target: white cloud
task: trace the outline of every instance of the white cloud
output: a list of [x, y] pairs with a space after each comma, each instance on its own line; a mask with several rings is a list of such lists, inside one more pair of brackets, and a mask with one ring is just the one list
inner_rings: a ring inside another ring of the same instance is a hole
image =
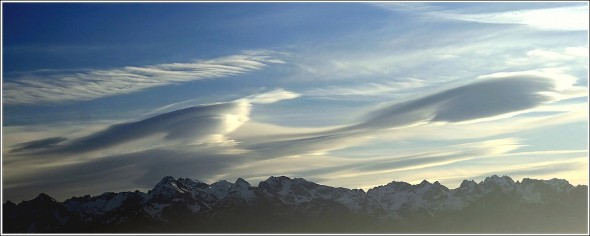
[[99, 131], [80, 137], [70, 137], [58, 139], [54, 138], [49, 140], [46, 138], [21, 145], [15, 149], [15, 155], [29, 155], [62, 156], [72, 155], [77, 156], [88, 153], [95, 153], [91, 157], [104, 155], [110, 153], [115, 154], [176, 146], [184, 146], [196, 144], [212, 143], [219, 144], [223, 141], [232, 142], [223, 136], [233, 131], [249, 120], [251, 104], [244, 100], [230, 102], [211, 104], [190, 107], [155, 116], [137, 121], [116, 124]]
[[301, 95], [300, 94], [282, 89], [277, 89], [271, 91], [259, 94], [255, 94], [247, 97], [245, 98], [244, 99], [252, 103], [263, 104], [274, 103], [283, 100], [293, 99], [298, 97]]
[[587, 47], [566, 47], [565, 50], [565, 54], [578, 57], [583, 57], [588, 58], [589, 56], [589, 51]]
[[547, 60], [567, 60], [571, 58], [567, 55], [562, 54], [555, 52], [539, 49], [535, 49], [528, 52], [527, 51], [527, 56], [532, 57], [530, 58], [535, 58]]
[[[525, 25], [544, 30], [573, 31], [584, 30], [588, 30], [588, 5], [582, 6], [571, 6], [547, 8], [514, 10], [482, 13], [474, 13], [468, 12], [463, 9], [459, 10], [449, 10], [442, 6], [436, 6], [426, 3], [374, 3], [375, 6], [392, 11], [400, 11], [420, 14], [431, 17], [456, 20], [493, 24], [516, 24]], [[486, 7], [482, 3], [481, 7]], [[473, 6], [477, 6], [476, 2]]]
[[494, 73], [489, 75], [481, 76], [474, 80], [459, 86], [444, 89], [438, 92], [421, 97], [395, 103], [375, 110], [366, 115], [365, 119], [358, 123], [342, 129], [343, 130], [383, 129], [403, 127], [427, 123], [448, 122], [452, 123], [465, 122], [480, 122], [511, 117], [542, 105], [568, 98], [586, 96], [588, 94], [579, 91], [584, 89], [574, 85], [578, 78], [569, 75], [559, 73], [553, 70], [533, 70], [531, 71]]
[[[547, 32], [539, 32], [532, 35], [517, 28], [509, 27], [491, 30], [486, 28], [468, 28], [449, 34], [435, 27], [431, 27], [424, 29], [416, 29], [399, 35], [389, 30], [367, 34], [367, 39], [373, 43], [362, 47], [354, 45], [340, 45], [331, 47], [341, 47], [334, 50], [323, 50], [305, 51], [290, 58], [290, 62], [296, 69], [284, 79], [290, 82], [327, 84], [332, 83], [336, 85], [304, 91], [300, 93], [320, 96], [324, 94], [352, 94], [357, 95], [372, 94], [368, 90], [373, 88], [377, 91], [387, 90], [397, 82], [410, 78], [425, 81], [426, 85], [436, 86], [452, 81], [467, 80], [479, 75], [501, 71], [515, 71], [549, 67], [559, 67], [578, 68], [587, 65], [587, 51], [584, 57], [585, 46], [578, 46], [587, 41], [581, 37], [568, 37], [567, 41]], [[347, 83], [362, 83], [366, 86], [350, 85], [350, 89], [340, 84], [343, 80]]]
[[401, 79], [398, 81], [392, 81], [380, 83], [369, 83], [353, 86], [333, 86], [325, 88], [314, 88], [302, 92], [302, 95], [308, 97], [317, 98], [348, 99], [346, 98], [356, 99], [360, 96], [383, 96], [400, 95], [406, 93], [415, 89], [423, 87], [427, 85], [426, 81], [413, 78], [409, 78], [405, 79]]
[[570, 68], [578, 68], [588, 64], [588, 49], [585, 47], [566, 47], [559, 49], [551, 49], [537, 48], [526, 52], [526, 57], [511, 57], [505, 62], [509, 65], [518, 66], [537, 65], [541, 67], [551, 67], [560, 68], [563, 70]]
[[[479, 77], [474, 80], [455, 87], [445, 88], [429, 95], [405, 100], [382, 106], [369, 113], [357, 123], [330, 129], [319, 129], [304, 131], [293, 131], [289, 133], [283, 131], [281, 135], [272, 134], [249, 136], [239, 129], [243, 141], [239, 147], [259, 153], [261, 158], [326, 152], [358, 145], [375, 136], [392, 138], [421, 136], [425, 133], [432, 133], [426, 137], [437, 139], [486, 137], [495, 134], [510, 133], [516, 130], [534, 127], [532, 120], [547, 119], [547, 115], [540, 118], [512, 119], [512, 124], [521, 124], [522, 128], [504, 123], [488, 123], [492, 121], [501, 120], [521, 114], [539, 110], [552, 111], [550, 104], [567, 98], [584, 96], [588, 93], [572, 94], [568, 92], [579, 87], [574, 85], [578, 78], [549, 69], [528, 71], [496, 73]], [[558, 121], [547, 121], [543, 124], [565, 122], [582, 118], [579, 114], [567, 114], [555, 116]], [[485, 122], [492, 127], [499, 128], [473, 134], [473, 130], [482, 129], [476, 124]], [[437, 130], [449, 130], [462, 132], [444, 132], [437, 136]], [[395, 129], [390, 132], [382, 132], [387, 129]], [[426, 132], [415, 132], [420, 130], [426, 130]]]
[[405, 154], [399, 153], [394, 156], [371, 158], [369, 164], [360, 164], [354, 168], [361, 171], [351, 174], [345, 174], [334, 176], [334, 178], [345, 177], [355, 177], [369, 175], [382, 174], [403, 171], [423, 169], [432, 167], [448, 165], [456, 162], [474, 159], [492, 155], [497, 155], [509, 152], [515, 150], [520, 147], [520, 140], [512, 138], [496, 139], [479, 142], [466, 143], [444, 147], [439, 147], [434, 150], [422, 151], [415, 151]]
[[161, 64], [141, 67], [131, 66], [113, 69], [91, 70], [65, 74], [57, 73], [46, 74], [42, 73], [31, 73], [3, 83], [3, 103], [7, 105], [24, 104], [55, 103], [84, 100], [89, 100], [114, 95], [131, 93], [154, 87], [197, 80], [218, 78], [237, 75], [263, 69], [269, 64], [285, 62], [274, 57], [280, 53], [269, 51], [247, 51], [242, 54], [227, 56], [209, 60], [204, 60], [187, 63], [179, 63]]
[[509, 119], [498, 119], [485, 121], [475, 122], [444, 123], [446, 124], [432, 123], [419, 126], [415, 126], [410, 129], [398, 129], [387, 132], [379, 133], [376, 139], [381, 140], [387, 140], [400, 142], [412, 140], [416, 141], [425, 140], [446, 140], [471, 139], [491, 137], [499, 135], [512, 134], [525, 131], [575, 122], [588, 121], [588, 104], [574, 104], [572, 105], [543, 105], [531, 111], [534, 112], [559, 112], [558, 114], [538, 116], [539, 117], [513, 117]]
[[577, 31], [588, 30], [588, 5], [584, 6], [574, 6], [526, 10], [520, 10], [500, 12], [471, 14], [467, 13], [437, 12], [431, 12], [431, 15], [451, 19], [483, 23], [500, 24], [518, 24], [527, 25], [536, 28], [546, 30], [551, 30], [566, 31], [570, 30]]

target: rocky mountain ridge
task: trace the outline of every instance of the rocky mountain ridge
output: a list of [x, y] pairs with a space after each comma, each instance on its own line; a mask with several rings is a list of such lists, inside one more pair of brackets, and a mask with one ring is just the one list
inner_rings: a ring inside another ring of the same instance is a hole
[[[299, 178], [271, 177], [254, 187], [240, 177], [233, 183], [221, 181], [210, 184], [186, 178], [165, 177], [149, 192], [109, 192], [96, 196], [75, 197], [59, 202], [43, 193], [34, 199], [16, 204], [9, 201], [4, 204], [3, 223], [5, 232], [326, 232], [529, 232], [574, 232], [587, 231], [588, 187], [583, 185], [573, 186], [563, 179], [538, 180], [526, 178], [515, 182], [510, 177], [493, 175], [478, 183], [465, 179], [457, 189], [449, 189], [440, 183], [424, 181], [416, 185], [394, 181], [367, 191], [322, 185]], [[512, 222], [503, 222], [506, 218], [514, 218]], [[498, 219], [486, 217], [496, 215]]]

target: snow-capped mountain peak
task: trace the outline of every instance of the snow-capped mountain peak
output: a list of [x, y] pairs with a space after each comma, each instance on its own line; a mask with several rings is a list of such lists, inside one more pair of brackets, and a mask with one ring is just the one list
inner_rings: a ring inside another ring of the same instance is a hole
[[231, 187], [230, 189], [230, 193], [232, 191], [237, 191], [246, 190], [251, 187], [250, 183], [249, 183], [245, 180], [242, 178], [238, 178]]
[[504, 175], [505, 176], [500, 177], [497, 175], [492, 175], [494, 176], [486, 177], [485, 179], [482, 183], [485, 185], [497, 186], [498, 187], [504, 191], [511, 191], [513, 190], [515, 186], [515, 182], [509, 177]]
[[228, 191], [228, 195], [233, 199], [239, 199], [248, 202], [255, 198], [255, 194], [251, 185], [247, 181], [242, 178], [238, 178], [231, 186]]
[[226, 197], [230, 190], [233, 184], [225, 180], [221, 180], [212, 184], [207, 188], [205, 190], [208, 194], [214, 197], [215, 199], [220, 200]]
[[553, 179], [547, 180], [543, 180], [543, 182], [551, 186], [558, 191], [561, 192], [569, 190], [572, 186], [570, 184], [567, 180], [554, 178]]

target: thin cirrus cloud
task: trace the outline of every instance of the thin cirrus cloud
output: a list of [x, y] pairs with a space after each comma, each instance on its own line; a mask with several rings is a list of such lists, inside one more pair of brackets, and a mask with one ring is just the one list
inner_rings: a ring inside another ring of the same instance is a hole
[[390, 158], [381, 161], [377, 164], [367, 164], [357, 168], [366, 174], [372, 174], [371, 171], [380, 171], [389, 172], [407, 170], [446, 165], [452, 163], [460, 161], [468, 160], [484, 156], [497, 155], [506, 153], [518, 149], [520, 145], [521, 140], [510, 138], [496, 139], [479, 142], [458, 144], [432, 151], [407, 155], [400, 155], [394, 158]]
[[257, 51], [246, 51], [241, 54], [232, 55], [208, 60], [204, 60], [187, 63], [178, 63], [160, 64], [142, 67], [132, 66], [112, 69], [83, 71], [76, 73], [53, 73], [47, 74], [42, 72], [38, 73], [32, 72], [3, 84], [3, 104], [8, 105], [31, 104], [49, 104], [94, 99], [108, 96], [131, 93], [154, 87], [197, 80], [211, 79], [237, 75], [263, 69], [270, 64], [279, 63], [285, 63], [281, 60], [274, 57], [281, 53], [272, 51], [259, 50]]
[[282, 89], [278, 89], [264, 93], [252, 95], [247, 97], [243, 99], [251, 103], [261, 104], [265, 104], [274, 103], [283, 100], [293, 99], [298, 97], [301, 95], [300, 94]]
[[501, 24], [519, 24], [533, 27], [544, 30], [575, 31], [579, 31], [588, 30], [588, 5], [584, 6], [572, 6], [555, 8], [551, 8], [527, 10], [508, 11], [504, 12], [484, 13], [475, 14], [447, 13], [439, 12], [432, 15], [444, 18], [482, 23]]
[[402, 4], [396, 3], [374, 3], [372, 4], [383, 9], [394, 11], [402, 11], [423, 14], [426, 16], [437, 18], [489, 24], [511, 24], [524, 25], [543, 30], [572, 31], [581, 31], [588, 30], [589, 26], [588, 21], [588, 5], [579, 6], [570, 6], [547, 8], [502, 11], [482, 13], [474, 13], [465, 11], [451, 10], [425, 3]]
[[351, 97], [358, 98], [360, 96], [370, 97], [368, 96], [398, 96], [403, 93], [424, 87], [427, 83], [423, 80], [412, 78], [408, 78], [401, 80], [392, 82], [374, 83], [370, 83], [354, 86], [342, 87], [344, 86], [336, 86], [325, 88], [315, 88], [302, 92], [303, 95], [307, 97], [323, 99], [346, 99]]

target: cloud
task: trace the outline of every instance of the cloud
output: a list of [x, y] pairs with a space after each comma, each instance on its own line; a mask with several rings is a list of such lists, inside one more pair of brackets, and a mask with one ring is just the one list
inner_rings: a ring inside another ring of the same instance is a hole
[[[280, 135], [271, 135], [261, 136], [254, 138], [242, 134], [240, 147], [259, 154], [259, 158], [273, 158], [292, 155], [319, 154], [361, 144], [375, 137], [391, 136], [395, 137], [398, 132], [403, 136], [422, 126], [429, 124], [441, 124], [445, 123], [467, 125], [467, 124], [502, 119], [531, 111], [553, 102], [577, 96], [587, 96], [587, 92], [571, 95], [570, 91], [581, 88], [574, 85], [577, 79], [575, 77], [549, 70], [530, 71], [497, 73], [478, 77], [469, 83], [445, 89], [429, 95], [383, 106], [366, 114], [362, 120], [358, 123], [326, 130], [319, 129], [305, 132], [284, 133]], [[392, 134], [382, 131], [395, 128]], [[511, 128], [498, 130], [510, 132]], [[472, 133], [472, 128], [467, 131]]]
[[574, 6], [526, 10], [507, 11], [503, 12], [485, 13], [472, 14], [466, 13], [432, 12], [432, 15], [444, 18], [482, 23], [499, 24], [520, 24], [544, 30], [573, 31], [581, 31], [588, 30], [588, 5], [584, 6]]
[[371, 139], [371, 136], [366, 134], [338, 133], [331, 133], [333, 134], [318, 135], [296, 134], [289, 138], [281, 140], [270, 139], [265, 139], [259, 140], [255, 143], [249, 142], [239, 145], [239, 147], [249, 150], [256, 156], [256, 159], [267, 159], [288, 156], [313, 155], [323, 155], [330, 151], [358, 145]]
[[508, 59], [506, 63], [513, 66], [523, 66], [535, 64], [544, 67], [560, 67], [564, 68], [573, 67], [582, 67], [588, 63], [588, 49], [585, 47], [566, 47], [559, 50], [553, 49], [537, 48], [526, 52], [526, 57], [513, 57]]
[[[300, 92], [304, 94], [317, 95], [336, 93], [361, 95], [370, 94], [371, 87], [377, 91], [387, 90], [392, 86], [391, 81], [404, 82], [405, 78], [413, 78], [429, 82], [424, 85], [435, 87], [454, 81], [469, 79], [479, 75], [501, 71], [520, 71], [540, 68], [561, 66], [575, 68], [585, 66], [587, 62], [568, 53], [582, 54], [586, 40], [582, 37], [571, 37], [566, 40], [549, 32], [525, 32], [518, 28], [507, 27], [491, 30], [485, 27], [466, 27], [449, 34], [440, 28], [445, 26], [428, 24], [424, 26], [418, 25], [410, 32], [396, 32], [395, 27], [366, 35], [364, 40], [360, 40], [354, 45], [342, 44], [334, 46], [339, 50], [305, 51], [303, 56], [295, 56], [289, 59], [290, 65], [297, 67], [291, 75], [284, 77], [290, 82], [305, 82], [319, 85], [333, 83], [337, 85]], [[545, 60], [541, 58], [531, 58], [525, 54], [536, 49], [559, 52], [571, 60]], [[356, 46], [368, 41], [373, 42], [370, 48]], [[531, 45], [531, 37], [545, 39]], [[425, 36], [437, 40], [423, 40]], [[567, 54], [564, 46], [571, 46]], [[352, 99], [360, 96], [347, 96]], [[346, 88], [343, 84], [347, 84], [351, 88]], [[516, 65], [513, 60], [519, 60]]]
[[[16, 152], [30, 150], [36, 153], [51, 154], [76, 153], [81, 153], [103, 149], [147, 138], [151, 136], [162, 135], [162, 141], [168, 141], [181, 140], [185, 142], [203, 142], [215, 135], [224, 135], [236, 129], [249, 119], [250, 108], [250, 104], [244, 101], [235, 101], [233, 102], [221, 103], [189, 107], [138, 121], [113, 125], [104, 130], [89, 135], [64, 142], [65, 138], [58, 138], [61, 143], [57, 144], [53, 142], [44, 149], [39, 150], [39, 145], [33, 145], [29, 144], [13, 150]], [[47, 139], [32, 142], [32, 144], [45, 143]]]
[[410, 129], [396, 129], [376, 135], [376, 139], [397, 142], [401, 142], [411, 140], [415, 141], [434, 140], [440, 141], [445, 140], [470, 139], [483, 138], [509, 134], [515, 134], [529, 130], [561, 125], [574, 122], [584, 122], [588, 120], [588, 104], [582, 104], [564, 105], [543, 105], [534, 109], [529, 113], [522, 114], [535, 114], [535, 112], [552, 112], [534, 116], [518, 116], [507, 119], [501, 119], [478, 122], [470, 122], [448, 123], [443, 124], [435, 123], [431, 123], [419, 126], [415, 126]]
[[[278, 89], [254, 95], [234, 101], [192, 106], [159, 114], [142, 120], [112, 125], [105, 129], [82, 137], [69, 140], [63, 137], [55, 137], [15, 144], [10, 152], [23, 153], [32, 152], [42, 154], [81, 153], [108, 148], [155, 136], [160, 135], [163, 141], [181, 141], [185, 143], [212, 142], [227, 142], [225, 135], [234, 131], [248, 121], [252, 104], [265, 104], [277, 102], [283, 100], [297, 98], [299, 94], [282, 89]], [[156, 110], [160, 112], [170, 108], [170, 105]]]
[[274, 57], [281, 53], [261, 50], [259, 51], [246, 51], [241, 54], [222, 57], [208, 60], [204, 60], [187, 63], [180, 63], [160, 64], [142, 67], [130, 66], [115, 69], [91, 70], [63, 74], [58, 72], [47, 73], [43, 72], [32, 72], [3, 83], [3, 104], [7, 105], [30, 104], [49, 104], [93, 99], [115, 95], [132, 93], [154, 87], [199, 80], [219, 78], [247, 73], [262, 69], [270, 64], [285, 62]]
[[587, 95], [582, 93], [571, 93], [583, 89], [574, 85], [577, 79], [572, 76], [541, 70], [530, 71], [498, 73], [482, 76], [470, 83], [438, 92], [430, 95], [383, 107], [367, 114], [362, 122], [342, 129], [345, 130], [378, 129], [394, 128], [432, 122], [460, 122], [509, 117], [547, 103], [553, 102], [568, 98]]
[[[238, 129], [236, 135], [230, 133], [229, 136], [240, 140], [239, 147], [251, 151], [259, 159], [316, 154], [325, 154], [331, 151], [359, 145], [376, 137], [382, 138], [388, 136], [396, 137], [397, 133], [404, 135], [420, 128], [415, 126], [429, 127], [431, 131], [437, 129], [429, 124], [439, 125], [444, 123], [457, 124], [449, 130], [457, 129], [468, 124], [493, 120], [500, 120], [537, 109], [549, 109], [545, 106], [553, 102], [573, 97], [569, 92], [580, 88], [575, 85], [577, 78], [550, 70], [536, 70], [530, 71], [498, 73], [481, 76], [468, 83], [458, 86], [443, 89], [438, 92], [425, 96], [387, 105], [367, 113], [359, 123], [329, 129], [293, 130], [287, 130], [269, 126], [262, 126], [264, 135], [249, 135], [245, 131]], [[514, 127], [506, 129], [498, 129], [509, 133]], [[587, 92], [574, 95], [576, 96], [587, 96]], [[391, 131], [382, 131], [390, 128], [397, 128]], [[459, 138], [464, 137], [465, 133], [460, 133]], [[465, 132], [473, 132], [472, 127]], [[413, 125], [413, 128], [403, 129]], [[241, 128], [248, 128], [248, 124]]]
[[398, 96], [423, 87], [428, 84], [423, 80], [412, 78], [408, 78], [406, 79], [402, 79], [398, 81], [394, 81], [379, 83], [367, 83], [355, 86], [350, 86], [346, 87], [342, 86], [334, 86], [326, 88], [315, 88], [302, 92], [304, 96], [313, 98], [342, 99], [358, 99], [359, 96], [389, 96], [396, 95]]
[[252, 95], [245, 98], [245, 99], [251, 103], [265, 104], [274, 103], [283, 100], [293, 99], [298, 97], [301, 95], [300, 94], [289, 91], [287, 91], [283, 89], [277, 89], [265, 93]]
[[436, 6], [426, 3], [373, 3], [372, 5], [391, 11], [415, 13], [430, 17], [490, 24], [512, 24], [525, 25], [539, 29], [546, 30], [569, 31], [581, 31], [588, 30], [588, 5], [570, 6], [547, 8], [501, 11], [494, 12], [478, 13], [468, 12], [464, 9], [458, 10], [451, 10], [440, 5]]
[[[22, 155], [43, 155], [78, 154], [96, 151], [104, 153], [107, 149], [124, 146], [125, 151], [136, 150], [129, 147], [149, 149], [164, 147], [207, 143], [224, 144], [235, 142], [225, 136], [249, 121], [252, 103], [266, 104], [288, 99], [296, 98], [299, 94], [282, 89], [278, 89], [263, 93], [257, 94], [233, 101], [191, 106], [155, 115], [141, 120], [115, 124], [101, 130], [76, 138], [54, 137], [18, 143], [12, 146], [11, 153]], [[157, 111], [168, 109], [170, 106], [165, 106]]]
[[468, 160], [493, 155], [497, 155], [509, 152], [515, 150], [521, 146], [521, 140], [509, 138], [503, 139], [494, 139], [480, 142], [466, 143], [440, 148], [435, 151], [416, 153], [409, 155], [399, 155], [374, 163], [357, 167], [365, 174], [374, 174], [375, 171], [380, 172], [388, 172], [420, 169], [437, 166], [447, 165], [455, 162]]
[[[324, 154], [330, 151], [344, 148], [359, 145], [377, 136], [395, 136], [397, 132], [405, 132], [403, 128], [428, 124], [440, 124], [445, 123], [466, 124], [501, 119], [524, 113], [553, 102], [572, 97], [569, 91], [579, 89], [575, 84], [575, 77], [549, 70], [498, 73], [481, 76], [470, 82], [462, 85], [444, 89], [438, 92], [425, 96], [387, 105], [370, 112], [358, 123], [331, 129], [319, 129], [303, 132], [294, 131], [279, 135], [253, 136], [241, 135], [241, 141], [238, 146], [258, 154], [259, 159], [280, 157], [294, 155]], [[380, 134], [383, 130], [397, 128], [392, 134]], [[581, 93], [574, 96], [584, 96], [588, 94]]]
[[49, 137], [51, 138], [46, 138], [39, 140], [30, 141], [14, 145], [14, 149], [11, 149], [11, 152], [18, 152], [22, 151], [40, 149], [44, 149], [53, 146], [66, 140], [68, 139], [61, 137]]

